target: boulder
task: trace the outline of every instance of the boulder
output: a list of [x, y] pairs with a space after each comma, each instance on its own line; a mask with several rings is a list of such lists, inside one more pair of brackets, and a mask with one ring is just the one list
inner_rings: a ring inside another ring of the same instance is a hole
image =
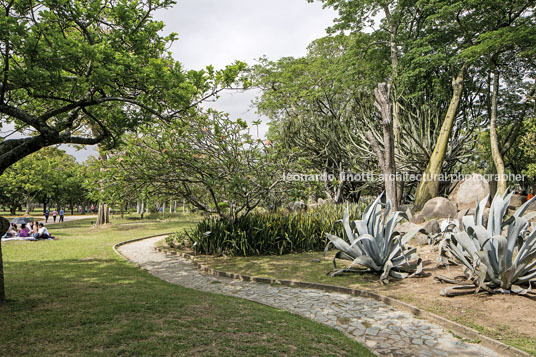
[[[416, 228], [422, 228], [422, 226], [421, 225], [410, 222], [406, 222], [398, 225], [397, 226], [395, 230], [399, 232], [402, 236], [403, 235], [409, 231]], [[412, 239], [411, 242], [412, 242], [419, 245], [423, 245], [428, 244], [428, 235], [423, 233], [418, 232]]]
[[[512, 209], [516, 209], [518, 208], [527, 201], [527, 197], [522, 195], [517, 194], [513, 194], [510, 201], [509, 208]], [[533, 205], [532, 203], [531, 206]]]
[[449, 199], [456, 204], [459, 210], [464, 210], [475, 207], [477, 199], [481, 200], [490, 193], [490, 189], [489, 184], [482, 175], [474, 173], [472, 175], [457, 183], [454, 189], [449, 196]]
[[425, 220], [423, 216], [419, 213], [418, 213], [414, 215], [410, 218], [411, 223], [417, 224], [421, 224], [425, 222]]
[[429, 236], [425, 234], [421, 233], [419, 233], [415, 235], [412, 240], [415, 244], [421, 245], [425, 245], [429, 243]]
[[456, 204], [443, 197], [436, 197], [426, 202], [421, 211], [420, 214], [425, 220], [428, 219], [449, 218], [447, 217], [455, 218], [458, 211]]
[[289, 202], [288, 209], [291, 211], [307, 210], [307, 204], [303, 201], [295, 201], [290, 203]]
[[397, 231], [403, 235], [412, 229], [422, 227], [418, 224], [415, 224], [411, 222], [407, 222], [403, 223], [399, 223], [395, 229]]
[[438, 221], [434, 219], [433, 219], [429, 221], [423, 226], [424, 231], [428, 234], [435, 234], [440, 232], [440, 226]]

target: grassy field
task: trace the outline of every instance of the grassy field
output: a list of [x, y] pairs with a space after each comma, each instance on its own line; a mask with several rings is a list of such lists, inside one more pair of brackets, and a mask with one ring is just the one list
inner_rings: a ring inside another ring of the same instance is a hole
[[0, 307], [0, 356], [130, 355], [144, 356], [199, 355], [335, 355], [372, 356], [365, 348], [337, 331], [295, 315], [248, 301], [191, 290], [163, 282], [120, 258], [112, 250], [112, 244], [128, 239], [178, 230], [191, 224], [193, 220], [187, 217], [164, 222], [124, 220], [105, 228], [92, 228], [87, 220], [68, 222], [60, 226], [50, 226], [50, 232], [59, 238], [55, 241], [25, 242], [9, 242], [3, 244], [8, 304]]

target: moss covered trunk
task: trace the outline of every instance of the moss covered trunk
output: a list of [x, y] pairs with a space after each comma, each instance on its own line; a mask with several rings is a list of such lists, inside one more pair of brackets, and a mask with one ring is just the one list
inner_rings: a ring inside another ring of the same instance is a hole
[[425, 170], [416, 191], [415, 206], [416, 209], [421, 209], [428, 200], [438, 195], [439, 188], [439, 182], [438, 177], [441, 173], [443, 164], [446, 154], [449, 140], [456, 116], [463, 89], [463, 83], [465, 72], [468, 64], [464, 64], [452, 82], [452, 86], [453, 92], [445, 118], [442, 124], [438, 138]]
[[492, 158], [493, 160], [497, 175], [496, 184], [496, 192], [501, 196], [506, 190], [507, 186], [505, 176], [505, 168], [503, 159], [499, 147], [497, 129], [497, 113], [499, 85], [499, 75], [495, 63], [492, 63], [493, 82], [493, 86], [491, 100], [490, 132], [490, 142]]

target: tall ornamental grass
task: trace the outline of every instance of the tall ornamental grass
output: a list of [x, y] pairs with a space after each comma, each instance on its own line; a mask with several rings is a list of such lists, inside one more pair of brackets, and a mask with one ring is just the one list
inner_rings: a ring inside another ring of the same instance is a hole
[[[261, 213], [255, 212], [233, 221], [212, 217], [204, 219], [194, 229], [175, 235], [175, 241], [184, 242], [200, 254], [239, 256], [264, 255], [279, 255], [309, 251], [321, 251], [327, 244], [326, 233], [335, 234], [343, 234], [343, 225], [334, 223], [345, 213], [346, 204], [326, 204], [303, 211], [291, 212], [284, 211]], [[365, 203], [349, 204], [349, 211], [351, 216], [359, 216], [364, 211]]]

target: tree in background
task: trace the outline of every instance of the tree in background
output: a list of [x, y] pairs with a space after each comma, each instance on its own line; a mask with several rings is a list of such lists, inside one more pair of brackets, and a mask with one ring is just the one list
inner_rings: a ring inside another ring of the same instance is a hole
[[205, 113], [200, 112], [186, 124], [178, 121], [159, 126], [153, 125], [139, 128], [137, 133], [127, 137], [123, 145], [110, 153], [108, 161], [100, 161], [101, 167], [98, 171], [106, 183], [104, 186], [109, 194], [119, 194], [126, 188], [137, 193], [143, 188], [146, 192], [146, 196], [158, 199], [169, 197], [181, 197], [199, 210], [230, 220], [234, 220], [247, 214], [257, 207], [281, 179], [285, 165], [285, 158], [277, 156], [277, 149], [271, 142], [253, 138], [246, 123], [240, 119], [233, 121], [225, 114], [210, 110]]
[[80, 175], [80, 165], [76, 162], [74, 157], [54, 147], [50, 147], [26, 157], [8, 168], [0, 177], [0, 202], [10, 208], [11, 214], [15, 214], [17, 207], [26, 206], [25, 213], [30, 215], [32, 203], [37, 202], [51, 202], [59, 208], [67, 203], [80, 202], [84, 196], [84, 191], [81, 186]]
[[337, 202], [350, 198], [360, 189], [376, 189], [377, 183], [365, 182], [358, 186], [354, 183], [338, 180], [340, 174], [357, 173], [373, 170], [376, 165], [372, 162], [374, 154], [367, 145], [362, 145], [364, 129], [371, 128], [378, 132], [379, 114], [374, 107], [374, 98], [371, 94], [377, 83], [384, 80], [386, 73], [388, 54], [370, 45], [376, 40], [367, 34], [358, 34], [351, 36], [340, 35], [318, 39], [309, 45], [307, 56], [300, 58], [283, 58], [277, 61], [271, 61], [265, 58], [260, 59], [258, 64], [252, 67], [252, 84], [263, 91], [256, 104], [259, 112], [268, 116], [271, 120], [268, 137], [279, 145], [296, 159], [295, 168], [298, 172], [325, 173], [333, 175], [337, 180], [323, 182], [325, 195]]
[[[297, 159], [295, 168], [300, 172], [326, 172], [338, 178], [341, 173], [390, 173], [384, 169], [385, 138], [380, 111], [375, 108], [375, 90], [378, 83], [387, 81], [390, 72], [389, 49], [382, 46], [383, 40], [366, 34], [358, 33], [347, 36], [340, 34], [315, 40], [309, 47], [308, 54], [301, 58], [283, 58], [277, 61], [262, 59], [252, 69], [252, 84], [263, 91], [256, 104], [259, 111], [270, 118], [269, 138], [277, 142]], [[430, 100], [423, 100], [420, 95], [399, 96], [395, 117], [394, 105], [385, 114], [392, 113], [393, 148], [397, 172], [413, 174], [424, 171], [436, 143], [441, 125], [441, 110], [449, 104], [446, 96], [434, 94], [439, 83], [434, 82], [427, 85], [420, 85], [421, 90]], [[456, 138], [447, 149], [444, 168], [448, 172], [453, 171], [459, 163], [471, 154], [474, 128], [467, 128], [465, 117], [456, 127]], [[376, 194], [383, 190], [381, 181], [342, 182], [324, 182], [325, 195], [339, 201], [352, 198], [357, 191], [370, 192]], [[395, 188], [400, 200], [404, 190], [407, 197], [418, 182], [407, 182], [405, 186], [399, 185]], [[388, 86], [390, 91], [389, 99], [393, 94], [393, 86]]]
[[526, 174], [531, 182], [532, 183], [536, 182], [536, 144], [535, 146], [536, 138], [536, 117], [534, 117], [524, 123], [524, 135], [521, 137], [520, 144], [521, 151], [523, 152], [524, 162], [526, 165], [523, 171], [524, 174]]

